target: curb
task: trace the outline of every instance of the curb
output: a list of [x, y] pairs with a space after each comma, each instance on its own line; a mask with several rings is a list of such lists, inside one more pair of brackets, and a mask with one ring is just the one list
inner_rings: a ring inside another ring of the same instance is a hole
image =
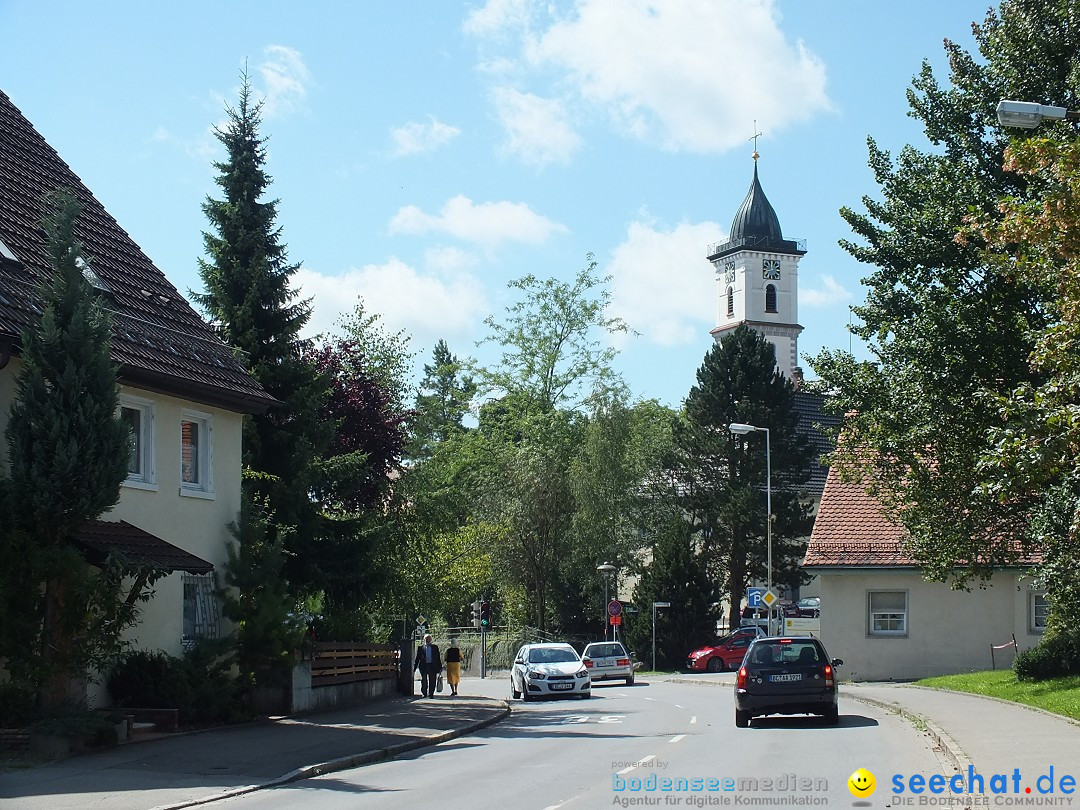
[[463, 726], [383, 748], [368, 751], [298, 768], [282, 776], [261, 783], [227, 790], [212, 795], [156, 807], [151, 810], [180, 810], [223, 800], [321, 775], [390, 759], [416, 749], [439, 744], [476, 731], [500, 721], [510, 714], [510, 706], [505, 700], [491, 699], [501, 705], [492, 716]]

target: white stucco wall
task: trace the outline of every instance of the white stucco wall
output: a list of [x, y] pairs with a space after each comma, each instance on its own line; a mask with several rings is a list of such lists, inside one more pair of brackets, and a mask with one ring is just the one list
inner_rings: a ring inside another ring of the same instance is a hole
[[[938, 675], [991, 669], [990, 647], [1010, 642], [1014, 633], [1021, 651], [1036, 645], [1041, 635], [1030, 629], [1029, 605], [1031, 581], [1011, 571], [997, 573], [988, 588], [954, 592], [946, 584], [925, 582], [916, 572], [884, 569], [879, 571], [819, 572], [818, 583], [822, 599], [821, 637], [831, 656], [845, 660], [841, 677], [854, 680], [909, 680]], [[907, 633], [903, 636], [872, 636], [869, 632], [868, 591], [903, 590], [908, 593]], [[998, 669], [1011, 666], [1013, 656], [1009, 649], [996, 651]]]

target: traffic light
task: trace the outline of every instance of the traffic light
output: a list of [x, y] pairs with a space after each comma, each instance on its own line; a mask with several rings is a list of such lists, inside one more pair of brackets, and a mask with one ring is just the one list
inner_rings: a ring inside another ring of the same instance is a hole
[[471, 616], [472, 624], [475, 628], [479, 628], [481, 625], [481, 601], [477, 601], [471, 604]]
[[490, 603], [486, 601], [480, 602], [479, 621], [480, 628], [486, 629], [491, 627], [491, 616]]

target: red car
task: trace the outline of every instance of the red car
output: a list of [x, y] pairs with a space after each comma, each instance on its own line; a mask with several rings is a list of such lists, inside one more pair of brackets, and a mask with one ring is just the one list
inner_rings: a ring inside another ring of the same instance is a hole
[[758, 636], [758, 629], [748, 626], [720, 639], [713, 645], [703, 647], [691, 653], [687, 659], [686, 668], [691, 671], [719, 672], [729, 670], [737, 670], [742, 662], [749, 644]]

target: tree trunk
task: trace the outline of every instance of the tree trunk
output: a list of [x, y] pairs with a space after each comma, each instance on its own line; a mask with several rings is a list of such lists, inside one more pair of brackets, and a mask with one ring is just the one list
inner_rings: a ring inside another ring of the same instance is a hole
[[72, 656], [71, 639], [65, 631], [63, 616], [70, 587], [68, 579], [61, 574], [46, 580], [44, 617], [42, 633], [42, 657], [45, 675], [39, 695], [39, 707], [46, 711], [56, 709], [85, 696], [85, 684], [80, 688], [70, 669]]

